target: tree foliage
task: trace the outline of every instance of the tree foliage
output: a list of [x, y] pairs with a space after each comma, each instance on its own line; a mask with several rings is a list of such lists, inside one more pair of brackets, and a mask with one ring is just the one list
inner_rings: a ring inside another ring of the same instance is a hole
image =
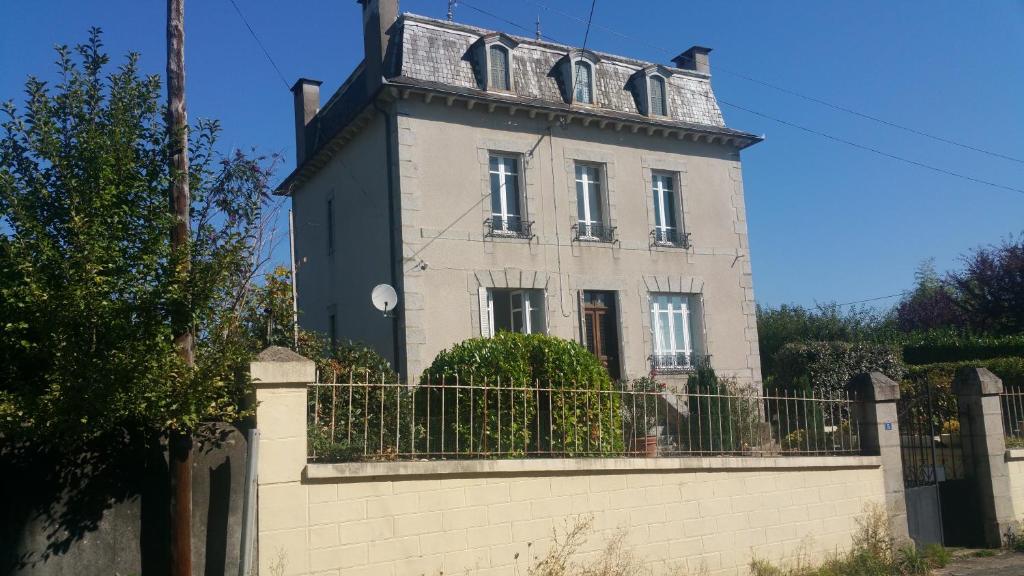
[[[141, 74], [136, 53], [112, 71], [97, 28], [87, 42], [74, 49], [58, 47], [59, 82], [53, 86], [33, 76], [26, 81], [24, 106], [4, 103], [0, 139], [0, 431], [9, 437], [20, 433], [56, 441], [89, 438], [117, 429], [191, 429], [206, 419], [236, 419], [247, 382], [245, 367], [252, 349], [243, 317], [250, 282], [259, 264], [262, 218], [268, 196], [269, 160], [236, 152], [221, 154], [216, 145], [220, 129], [216, 121], [200, 121], [190, 129], [192, 234], [185, 250], [176, 253], [170, 243], [168, 144], [160, 99], [160, 78]], [[179, 360], [173, 347], [169, 308], [182, 302], [189, 311], [196, 340], [196, 366], [188, 367]], [[189, 258], [192, 270], [183, 284], [174, 280], [173, 267], [176, 258]]]
[[976, 249], [964, 258], [964, 269], [949, 274], [949, 281], [958, 295], [958, 303], [968, 321], [968, 326], [977, 332], [999, 334], [1024, 334], [1024, 234], [1015, 237], [1011, 236], [999, 244]]

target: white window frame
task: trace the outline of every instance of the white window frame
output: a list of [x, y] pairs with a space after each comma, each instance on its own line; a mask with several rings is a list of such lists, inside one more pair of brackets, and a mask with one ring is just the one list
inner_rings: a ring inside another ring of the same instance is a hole
[[[578, 58], [572, 61], [572, 76], [573, 80], [572, 93], [572, 101], [578, 103], [588, 105], [595, 105], [595, 100], [594, 83], [596, 66], [588, 60], [583, 58]], [[585, 66], [589, 71], [586, 85], [585, 86], [590, 99], [585, 101], [578, 98], [579, 91], [582, 87], [579, 83], [579, 66]]]
[[[652, 201], [656, 203], [655, 210], [655, 229], [662, 233], [662, 238], [667, 238], [670, 230], [681, 231], [680, 222], [681, 218], [676, 208], [676, 199], [677, 189], [676, 182], [677, 178], [675, 174], [662, 171], [653, 170], [651, 174], [652, 190], [653, 197]], [[676, 222], [674, 226], [668, 225], [668, 210], [674, 216]], [[670, 187], [666, 189], [662, 183], [665, 179], [670, 183]], [[672, 197], [670, 201], [666, 198], [666, 192], [671, 193]], [[667, 239], [663, 242], [668, 243]]]
[[[522, 163], [519, 156], [512, 154], [506, 154], [491, 152], [488, 158], [488, 176], [497, 174], [499, 181], [499, 187], [498, 192], [500, 199], [501, 213], [495, 213], [491, 210], [492, 218], [500, 217], [502, 222], [501, 230], [495, 230], [496, 232], [513, 233], [518, 231], [508, 229], [510, 217], [517, 217], [522, 222], [524, 218], [523, 210], [524, 204], [521, 188], [523, 179], [519, 167]], [[516, 189], [514, 193], [520, 208], [520, 214], [513, 214], [508, 211], [509, 195], [507, 176], [516, 176]], [[491, 170], [490, 165], [491, 159], [498, 158], [498, 172]], [[505, 160], [511, 160], [516, 169], [511, 172], [506, 171]], [[492, 187], [490, 191], [492, 198], [495, 192]], [[487, 186], [491, 186], [489, 178]]]
[[[514, 329], [517, 313], [521, 318], [522, 329], [519, 333], [528, 334], [534, 333], [533, 326], [533, 312], [539, 309], [543, 309], [546, 296], [542, 290], [534, 289], [509, 289], [509, 306], [510, 320]], [[506, 290], [501, 288], [491, 288], [479, 287], [481, 310], [481, 336], [486, 337], [493, 337], [496, 332], [495, 326], [493, 290]], [[518, 295], [521, 303], [517, 308], [515, 300]], [[546, 333], [547, 329], [544, 325], [538, 333]], [[541, 302], [535, 302], [535, 298], [539, 298]]]
[[[582, 200], [582, 207], [584, 219], [579, 218], [580, 206], [577, 206], [577, 223], [580, 228], [579, 235], [583, 238], [594, 238], [591, 232], [594, 224], [603, 225], [605, 216], [605, 193], [603, 187], [604, 176], [602, 166], [596, 164], [584, 162], [575, 162], [574, 167], [575, 183], [583, 185], [583, 191], [582, 198], [577, 198], [577, 204]], [[600, 214], [601, 218], [596, 221], [593, 217], [593, 208], [590, 204], [590, 197], [588, 185], [596, 185]], [[597, 177], [593, 182], [587, 178], [587, 170], [583, 170], [582, 178], [576, 174], [579, 167], [593, 169]]]
[[[680, 354], [684, 355], [685, 361], [683, 365], [673, 365], [668, 367], [687, 369], [693, 367], [694, 361], [693, 331], [691, 305], [692, 295], [667, 293], [652, 293], [649, 297], [652, 320], [653, 352], [655, 356], [674, 356]], [[676, 342], [675, 324], [678, 320], [683, 322], [683, 342]], [[673, 296], [682, 296], [682, 301], [677, 310], [669, 298]], [[665, 342], [664, 336], [661, 329], [663, 322], [667, 322], [669, 342]], [[664, 306], [658, 301], [664, 297], [670, 300]], [[667, 318], [662, 319], [663, 312]]]

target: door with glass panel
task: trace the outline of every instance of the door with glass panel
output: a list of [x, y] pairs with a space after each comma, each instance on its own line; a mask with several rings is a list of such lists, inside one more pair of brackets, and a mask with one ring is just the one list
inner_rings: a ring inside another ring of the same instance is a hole
[[615, 293], [604, 291], [584, 291], [581, 296], [582, 329], [584, 342], [587, 349], [599, 359], [606, 368], [613, 379], [621, 378], [619, 351], [618, 320]]

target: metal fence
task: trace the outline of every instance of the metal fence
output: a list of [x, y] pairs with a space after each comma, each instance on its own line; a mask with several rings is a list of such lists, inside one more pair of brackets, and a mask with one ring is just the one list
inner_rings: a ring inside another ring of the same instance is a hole
[[1012, 448], [1024, 448], [1024, 388], [1016, 387], [1006, 387], [1001, 395], [1004, 432], [1006, 446]]
[[338, 383], [318, 383], [308, 387], [309, 460], [323, 462], [505, 458], [665, 457], [724, 455], [826, 455], [859, 453], [859, 425], [851, 396], [824, 397], [813, 393], [778, 392], [771, 394], [744, 387], [698, 388], [679, 392], [648, 380], [643, 386], [598, 390], [571, 383], [557, 384], [460, 381], [454, 378], [429, 380], [417, 385], [378, 381], [365, 376]]

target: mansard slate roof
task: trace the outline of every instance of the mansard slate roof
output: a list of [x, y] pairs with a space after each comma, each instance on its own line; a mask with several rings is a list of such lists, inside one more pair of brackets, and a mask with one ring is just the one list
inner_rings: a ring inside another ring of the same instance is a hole
[[[400, 83], [443, 85], [459, 91], [467, 91], [500, 98], [504, 97], [483, 91], [474, 67], [472, 46], [479, 39], [493, 31], [406, 13], [398, 24], [401, 29], [400, 55], [392, 82]], [[567, 107], [566, 93], [558, 67], [574, 47], [509, 35], [520, 44], [512, 51], [512, 96], [525, 101]], [[711, 88], [708, 75], [662, 65], [673, 74], [666, 79], [670, 117], [657, 119], [724, 129], [725, 124]], [[635, 76], [652, 63], [597, 52], [599, 61], [594, 74], [595, 105], [587, 108], [597, 113], [606, 112], [642, 116], [632, 85]]]
[[[720, 136], [733, 147], [742, 148], [761, 141], [761, 137], [726, 127], [710, 84], [710, 76], [704, 73], [587, 50], [585, 54], [598, 61], [594, 71], [594, 105], [569, 104], [561, 70], [569, 55], [580, 53], [579, 48], [506, 34], [471, 26], [405, 13], [394, 24], [384, 64], [384, 87], [422, 91], [525, 108], [541, 108], [550, 113], [570, 113], [574, 116], [644, 125], [651, 129], [675, 130], [681, 133]], [[323, 106], [305, 129], [307, 160], [312, 159], [348, 126], [356, 124], [376, 94], [366, 92], [365, 63], [361, 63]], [[479, 40], [497, 35], [518, 43], [510, 52], [511, 68], [511, 91], [485, 91], [480, 76], [485, 72], [474, 47]], [[653, 71], [664, 75], [669, 116], [646, 116], [638, 107], [637, 79]], [[278, 193], [285, 193], [306, 163], [296, 169], [278, 188]]]

